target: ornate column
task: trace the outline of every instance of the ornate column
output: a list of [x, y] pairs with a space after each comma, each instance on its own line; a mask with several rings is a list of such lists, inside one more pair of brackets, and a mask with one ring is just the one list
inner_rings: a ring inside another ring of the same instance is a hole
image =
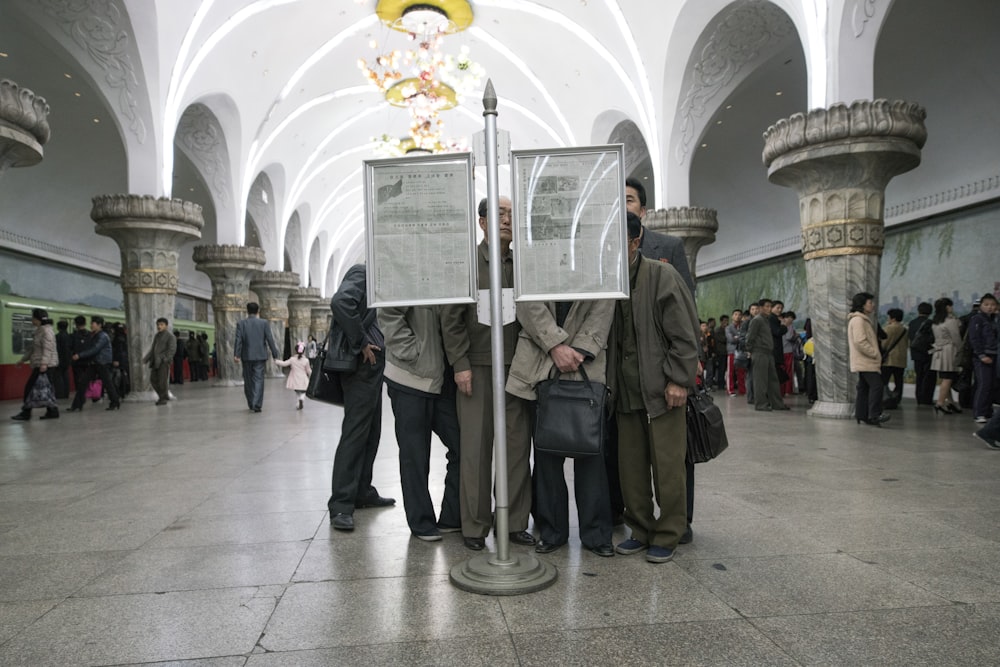
[[193, 257], [197, 269], [207, 274], [211, 279], [213, 291], [212, 301], [215, 321], [215, 337], [219, 374], [215, 385], [226, 386], [243, 385], [242, 372], [233, 357], [236, 323], [246, 315], [246, 304], [249, 300], [249, 286], [251, 278], [265, 265], [265, 254], [261, 248], [232, 245], [203, 246], [194, 247]]
[[307, 342], [311, 326], [311, 309], [320, 300], [320, 289], [315, 287], [301, 287], [291, 292], [288, 298], [289, 316], [289, 325], [293, 346], [297, 341]]
[[124, 194], [95, 196], [90, 216], [96, 224], [96, 233], [112, 238], [119, 245], [121, 256], [121, 282], [125, 305], [130, 376], [133, 390], [127, 400], [157, 400], [150, 386], [150, 369], [141, 360], [151, 346], [156, 330], [155, 320], [162, 316], [173, 322], [178, 280], [178, 256], [180, 248], [191, 239], [200, 239], [204, 224], [201, 206], [183, 200]]
[[47, 119], [50, 109], [44, 98], [36, 97], [32, 91], [20, 87], [12, 81], [3, 78], [0, 82], [0, 178], [7, 168], [33, 166], [41, 161], [43, 157], [42, 145], [46, 143], [50, 137], [50, 129]]
[[310, 311], [311, 318], [310, 327], [310, 331], [319, 344], [323, 344], [328, 334], [328, 330], [329, 324], [332, 314], [330, 309], [329, 302], [320, 301], [318, 304], [313, 306]]
[[647, 212], [643, 224], [653, 230], [665, 233], [682, 239], [685, 246], [685, 253], [693, 279], [697, 279], [696, 267], [698, 252], [702, 246], [714, 243], [718, 229], [717, 210], [699, 207], [672, 207]]
[[819, 399], [809, 414], [822, 417], [848, 418], [852, 417], [855, 379], [850, 374], [846, 326], [851, 296], [862, 291], [878, 295], [884, 235], [884, 189], [893, 176], [912, 170], [921, 162], [920, 150], [927, 138], [924, 108], [904, 101], [855, 101], [850, 107], [840, 104], [778, 121], [765, 132], [763, 159], [770, 182], [795, 189], [799, 196], [803, 256], [806, 261], [809, 311], [812, 320]]
[[[281, 355], [284, 348], [285, 336], [285, 331], [289, 318], [288, 298], [290, 293], [298, 287], [300, 281], [299, 274], [291, 272], [277, 271], [259, 271], [251, 278], [250, 289], [259, 296], [261, 309], [260, 316], [269, 321], [275, 342]], [[267, 376], [272, 377], [284, 377], [280, 368], [270, 360], [267, 365]]]

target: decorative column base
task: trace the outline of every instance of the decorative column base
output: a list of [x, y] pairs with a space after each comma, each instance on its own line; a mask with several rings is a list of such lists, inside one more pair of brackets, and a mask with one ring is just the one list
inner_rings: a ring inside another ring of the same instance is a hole
[[715, 241], [718, 228], [717, 210], [699, 207], [673, 207], [668, 209], [660, 209], [647, 213], [642, 223], [652, 230], [662, 232], [682, 239], [685, 246], [685, 253], [692, 277], [696, 280], [697, 255], [700, 248]]
[[110, 237], [119, 245], [121, 256], [121, 282], [125, 304], [129, 366], [128, 371], [132, 387], [126, 401], [156, 401], [157, 396], [150, 386], [150, 368], [141, 359], [151, 348], [158, 318], [163, 317], [173, 322], [178, 281], [178, 250], [191, 239], [200, 239], [204, 223], [200, 206], [183, 200], [124, 194], [95, 196], [91, 213], [98, 234]]
[[50, 136], [50, 127], [47, 120], [50, 109], [44, 98], [38, 97], [30, 90], [19, 87], [17, 83], [3, 78], [0, 82], [0, 177], [10, 167], [28, 167], [39, 163], [43, 157], [42, 145], [46, 143]]
[[884, 190], [891, 178], [919, 166], [920, 149], [926, 140], [925, 110], [917, 105], [900, 101], [857, 101], [849, 107], [840, 104], [783, 119], [766, 131], [763, 157], [771, 183], [794, 188], [799, 194], [803, 257], [806, 261], [809, 308], [814, 337], [818, 400], [808, 414], [819, 417], [846, 418], [853, 417], [856, 376], [850, 372], [847, 327], [850, 299], [859, 292], [879, 293], [881, 257], [884, 243]]
[[215, 336], [217, 361], [219, 373], [214, 386], [242, 386], [242, 368], [235, 361], [233, 354], [237, 321], [246, 317], [246, 304], [249, 299], [249, 286], [251, 278], [265, 265], [265, 254], [261, 248], [232, 245], [215, 245], [211, 246], [195, 246], [193, 257], [197, 270], [207, 274], [211, 279], [213, 291], [212, 301], [215, 320]]
[[[260, 316], [269, 321], [272, 333], [280, 355], [284, 349], [286, 328], [289, 318], [288, 298], [290, 293], [297, 288], [300, 280], [299, 274], [291, 272], [273, 271], [258, 271], [251, 280], [250, 289], [259, 296], [261, 309]], [[283, 378], [284, 374], [279, 366], [272, 359], [267, 363], [266, 377]]]

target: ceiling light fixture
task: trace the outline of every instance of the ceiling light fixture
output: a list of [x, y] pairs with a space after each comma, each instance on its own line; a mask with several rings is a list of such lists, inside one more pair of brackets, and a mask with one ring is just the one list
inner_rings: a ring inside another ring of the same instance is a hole
[[379, 0], [376, 7], [376, 14], [380, 20], [392, 29], [411, 34], [448, 34], [462, 31], [473, 22], [473, 12], [469, 0]]

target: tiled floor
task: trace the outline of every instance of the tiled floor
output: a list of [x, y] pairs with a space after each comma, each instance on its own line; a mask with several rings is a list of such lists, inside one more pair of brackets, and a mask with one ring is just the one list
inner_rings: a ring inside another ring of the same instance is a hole
[[[212, 666], [641, 664], [664, 665], [989, 665], [1000, 663], [1000, 457], [972, 438], [971, 416], [938, 417], [908, 400], [885, 429], [807, 417], [801, 400], [790, 413], [755, 414], [742, 399], [716, 395], [727, 416], [731, 447], [719, 460], [698, 466], [695, 540], [671, 564], [651, 565], [639, 556], [600, 559], [573, 543], [547, 557], [559, 570], [552, 587], [529, 595], [493, 598], [463, 592], [449, 583], [448, 570], [470, 556], [455, 533], [434, 544], [410, 538], [401, 508], [358, 510], [354, 534], [333, 532], [324, 506], [342, 412], [314, 402], [298, 413], [282, 382], [271, 380], [262, 415], [248, 415], [241, 390], [196, 383], [174, 388], [179, 400], [164, 407], [129, 402], [116, 414], [93, 405], [55, 421], [12, 422], [16, 403], [0, 403], [0, 665], [108, 665], [162, 663]], [[391, 411], [387, 403], [375, 482], [382, 494], [400, 497]], [[437, 446], [432, 483], [439, 496], [443, 477], [443, 447]]]

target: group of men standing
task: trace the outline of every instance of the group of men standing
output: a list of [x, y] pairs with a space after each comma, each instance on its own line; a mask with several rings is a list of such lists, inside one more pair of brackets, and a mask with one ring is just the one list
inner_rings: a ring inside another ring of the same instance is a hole
[[[685, 407], [689, 390], [694, 389], [698, 362], [697, 315], [682, 241], [644, 230], [645, 192], [640, 182], [629, 179], [626, 190], [630, 299], [517, 304], [515, 320], [503, 326], [509, 541], [547, 554], [565, 545], [569, 537], [568, 497], [563, 457], [535, 450], [533, 476], [530, 464], [537, 384], [556, 371], [576, 375], [584, 367], [589, 378], [611, 385], [615, 411], [608, 419], [614, 431], [606, 455], [574, 459], [574, 477], [580, 539], [584, 547], [600, 556], [645, 552], [650, 563], [670, 561], [677, 544], [689, 539], [693, 494], [693, 466], [686, 467]], [[493, 399], [491, 329], [479, 321], [475, 305], [421, 306], [372, 310], [365, 302], [365, 267], [352, 266], [331, 302], [334, 324], [342, 328], [359, 360], [356, 371], [341, 374], [345, 399], [343, 428], [334, 461], [329, 507], [332, 527], [344, 531], [354, 530], [354, 509], [392, 505], [395, 500], [381, 497], [370, 481], [380, 433], [381, 383], [385, 381], [395, 418], [403, 499], [410, 532], [422, 541], [440, 540], [442, 533], [461, 531], [466, 548], [482, 551], [493, 525]], [[498, 199], [502, 288], [513, 288], [512, 212], [509, 198]], [[447, 467], [440, 513], [436, 515], [428, 484], [431, 436], [435, 432], [447, 449]], [[477, 249], [479, 289], [489, 290], [490, 247], [487, 234]], [[612, 529], [622, 513], [632, 536], [616, 546], [612, 544]], [[486, 232], [488, 207], [485, 198], [479, 205], [479, 225]], [[526, 529], [533, 515], [538, 539]], [[661, 511], [654, 515], [654, 498]]]

